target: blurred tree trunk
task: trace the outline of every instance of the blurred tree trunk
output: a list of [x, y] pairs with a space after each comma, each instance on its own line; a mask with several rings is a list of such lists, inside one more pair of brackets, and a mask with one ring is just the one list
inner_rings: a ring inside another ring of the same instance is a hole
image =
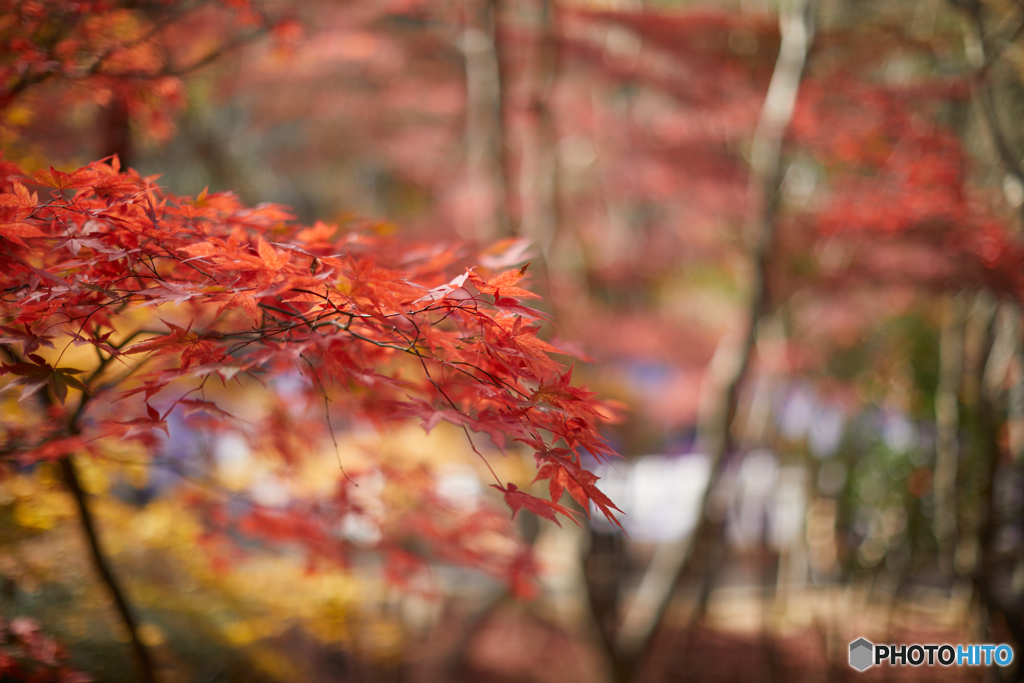
[[461, 38], [461, 47], [464, 55], [466, 75], [466, 110], [465, 137], [467, 188], [472, 208], [473, 232], [470, 236], [482, 242], [515, 234], [508, 210], [508, 166], [503, 116], [504, 108], [504, 87], [498, 50], [498, 19], [500, 14], [497, 0], [465, 0], [465, 23]]
[[[780, 51], [755, 131], [751, 149], [751, 166], [748, 184], [748, 213], [744, 231], [753, 268], [748, 302], [740, 323], [722, 339], [705, 375], [698, 421], [698, 451], [711, 457], [711, 472], [701, 502], [702, 517], [688, 539], [680, 543], [664, 544], [657, 549], [630, 609], [624, 615], [613, 655], [616, 662], [616, 678], [620, 681], [639, 680], [639, 665], [651, 651], [659, 630], [663, 628], [673, 598], [695, 555], [695, 548], [717, 532], [708, 514], [709, 502], [731, 444], [732, 425], [736, 415], [739, 391], [747, 375], [760, 320], [770, 308], [769, 275], [774, 244], [780, 181], [784, 174], [782, 151], [784, 137], [791, 121], [813, 36], [814, 0], [792, 0], [779, 16], [781, 39]], [[713, 558], [718, 553], [711, 551], [708, 557]]]
[[943, 317], [939, 343], [939, 375], [935, 398], [935, 409], [937, 434], [934, 473], [934, 533], [937, 540], [940, 569], [949, 576], [953, 573], [957, 541], [957, 521], [956, 488], [959, 460], [960, 421], [959, 416], [959, 390], [963, 373], [964, 333], [964, 299], [962, 295], [947, 297], [943, 302]]
[[122, 168], [126, 169], [135, 163], [134, 152], [130, 122], [130, 113], [124, 97], [114, 94], [101, 119], [102, 130], [101, 135], [102, 142], [101, 157], [107, 157], [115, 155], [119, 158]]
[[521, 234], [538, 245], [547, 260], [558, 233], [559, 223], [558, 197], [559, 179], [557, 151], [557, 136], [551, 104], [551, 100], [560, 70], [557, 7], [552, 0], [541, 0], [534, 23], [534, 29], [539, 38], [534, 53], [534, 62], [528, 76], [531, 81], [523, 140], [519, 182], [521, 215]]
[[[1005, 299], [998, 304], [997, 322], [982, 370], [973, 379], [978, 389], [969, 399], [976, 400], [977, 429], [982, 439], [970, 465], [974, 478], [980, 478], [974, 504], [966, 513], [973, 527], [963, 551], [960, 572], [971, 577], [990, 621], [1000, 620], [1010, 632], [1018, 650], [1024, 642], [1024, 599], [1014, 587], [1014, 576], [1024, 568], [1024, 560], [1019, 543], [1010, 557], [996, 546], [1001, 517], [1014, 513], [999, 495], [999, 482], [1009, 475], [1011, 483], [1015, 475], [1018, 488], [1024, 476], [1024, 355], [1021, 351], [1021, 309], [1019, 299]], [[1005, 190], [1008, 182], [1024, 188], [1024, 172], [1018, 143], [999, 116], [998, 68], [1003, 57], [1003, 50], [1024, 27], [1020, 20], [1009, 35], [1003, 35], [1007, 17], [1023, 8], [1020, 4], [997, 21], [989, 16], [999, 8], [975, 0], [949, 1], [966, 14], [965, 49], [969, 63], [977, 72], [971, 91], [975, 114], [989, 143], [988, 155], [994, 168], [1002, 167], [1004, 192], [1009, 205], [1015, 202]], [[1018, 235], [1024, 228], [1024, 204], [1017, 199]], [[999, 442], [1000, 416], [1005, 416], [1007, 450]], [[1013, 680], [1024, 681], [1024, 664], [1016, 661]], [[1011, 91], [1021, 88], [1020, 77], [1015, 74], [1008, 85]], [[1011, 73], [1019, 74], [1015, 66]]]

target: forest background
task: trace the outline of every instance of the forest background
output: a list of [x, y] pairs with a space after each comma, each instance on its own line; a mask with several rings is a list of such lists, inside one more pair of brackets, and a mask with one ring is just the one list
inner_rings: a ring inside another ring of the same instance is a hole
[[[496, 681], [841, 680], [854, 677], [1024, 681], [1024, 667], [852, 671], [846, 661], [849, 641], [1024, 643], [1024, 361], [1021, 322], [1024, 192], [1024, 4], [991, 0], [592, 3], [500, 0], [270, 3], [5, 1], [0, 27], [4, 379], [0, 487], [0, 674], [14, 680]], [[174, 280], [154, 265], [152, 287], [132, 268], [119, 300], [103, 285], [153, 243], [174, 254]], [[288, 319], [313, 327], [335, 314], [334, 343], [297, 337], [290, 366], [266, 331]], [[229, 347], [228, 323], [264, 332]], [[168, 390], [199, 378], [201, 393]]]

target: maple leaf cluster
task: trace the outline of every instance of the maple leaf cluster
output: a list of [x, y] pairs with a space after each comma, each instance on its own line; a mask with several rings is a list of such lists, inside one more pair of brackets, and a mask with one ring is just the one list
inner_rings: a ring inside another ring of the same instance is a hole
[[[472, 568], [505, 582], [514, 595], [528, 599], [537, 595], [534, 580], [537, 570], [530, 546], [517, 537], [510, 518], [478, 497], [453, 499], [438, 492], [433, 473], [426, 467], [404, 468], [381, 462], [378, 467], [353, 478], [341, 477], [332, 493], [314, 501], [298, 502], [284, 509], [252, 503], [240, 506], [200, 497], [190, 502], [204, 512], [209, 524], [199, 540], [218, 567], [231, 566], [240, 554], [238, 539], [267, 546], [283, 545], [305, 549], [308, 569], [315, 570], [323, 565], [348, 566], [357, 549], [372, 548], [383, 560], [382, 571], [391, 584], [414, 592], [435, 590], [421, 581], [427, 560]], [[535, 499], [541, 505], [548, 502]]]
[[[102, 457], [106, 443], [129, 440], [155, 450], [174, 410], [200, 426], [239, 431], [257, 448], [292, 464], [317, 448], [317, 438], [333, 430], [323, 408], [379, 424], [413, 419], [429, 430], [443, 420], [463, 430], [473, 450], [483, 458], [474, 435], [486, 434], [499, 449], [518, 441], [534, 450], [541, 480], [550, 480], [550, 502], [495, 479], [513, 513], [524, 507], [551, 520], [571, 512], [557, 503], [565, 488], [588, 514], [591, 503], [615, 524], [615, 505], [596, 488], [597, 477], [582, 466], [584, 453], [603, 460], [614, 454], [596, 429], [604, 414], [592, 394], [570, 385], [571, 372], [551, 357], [562, 352], [538, 336], [543, 315], [522, 302], [537, 296], [520, 286], [528, 266], [495, 273], [473, 267], [451, 277], [460, 257], [454, 249], [399, 243], [353, 225], [295, 225], [283, 208], [271, 204], [248, 208], [229, 192], [177, 198], [112, 158], [68, 173], [51, 169], [27, 175], [5, 162], [0, 179], [0, 314], [3, 324], [0, 346], [11, 360], [0, 368], [21, 390], [22, 404], [46, 407], [48, 418], [32, 426], [5, 424], [6, 444], [0, 454], [5, 461], [26, 464], [84, 451]], [[251, 423], [236, 417], [208, 391], [215, 385], [291, 377], [300, 397], [271, 389], [275, 406]], [[96, 359], [77, 368], [63, 359], [74, 347], [84, 347]], [[283, 521], [292, 536], [318, 540], [309, 520], [302, 529]], [[478, 565], [484, 561], [464, 545], [448, 552]], [[433, 537], [441, 538], [452, 521], [434, 521]], [[508, 253], [517, 259], [523, 250], [515, 243]]]
[[[896, 86], [866, 82], [846, 73], [810, 78], [804, 85], [793, 123], [792, 138], [821, 163], [830, 191], [804, 214], [789, 220], [795, 233], [787, 242], [793, 248], [799, 238], [812, 241], [832, 238], [849, 248], [842, 267], [822, 268], [818, 284], [904, 284], [935, 290], [983, 287], [1018, 299], [1024, 291], [1020, 265], [1024, 262], [1024, 247], [1008, 226], [1011, 220], [970, 179], [970, 156], [962, 137], [940, 117], [941, 108], [964, 103], [970, 92], [964, 79], [930, 79], [914, 84]], [[800, 233], [800, 226], [809, 228], [809, 234]]]
[[[919, 70], [898, 79], [884, 76], [894, 53], [878, 49], [867, 27], [824, 27], [815, 38], [815, 57], [810, 60], [787, 136], [787, 148], [794, 162], [782, 194], [785, 200], [799, 171], [812, 181], [805, 197], [782, 202], [768, 288], [779, 302], [808, 287], [827, 293], [893, 285], [928, 292], [983, 287], [1018, 300], [1024, 293], [1024, 250], [1004, 202], [977, 182], [978, 165], [956, 115], [971, 101], [972, 78], [952, 69]], [[746, 163], [735, 154], [736, 145], [748, 139], [760, 110], [778, 46], [778, 27], [766, 17], [715, 10], [677, 13], [581, 10], [566, 12], [565, 45], [572, 55], [611, 81], [636, 82], [672, 98], [678, 111], [650, 116], [646, 130], [631, 131], [629, 153], [615, 169], [636, 165], [614, 188], [627, 188], [626, 179], [649, 173], [648, 189], [628, 189], [631, 200], [645, 193], [664, 211], [687, 192], [689, 219], [677, 222], [692, 228], [676, 251], [693, 253], [705, 261], [724, 258], [723, 241], [714, 242], [706, 219], [744, 221], [747, 185]], [[636, 31], [646, 47], [635, 59], [615, 59], [592, 38], [594, 26], [617, 25]], [[923, 47], [896, 31], [888, 37], [909, 54]], [[644, 260], [644, 273], [653, 270], [659, 255]], [[645, 155], [635, 154], [635, 140], [642, 140]], [[597, 327], [608, 323], [590, 315]], [[647, 157], [646, 169], [636, 159]]]
[[[174, 119], [186, 102], [181, 77], [268, 32], [283, 49], [295, 41], [298, 29], [293, 19], [269, 17], [257, 4], [244, 0], [187, 2], [119, 3], [73, 0], [3, 0], [0, 4], [0, 133], [7, 143], [14, 142], [34, 118], [33, 111], [69, 109], [88, 102], [100, 107], [117, 106], [144, 134], [157, 141], [167, 140], [174, 131]], [[55, 88], [39, 87], [53, 83]]]
[[[787, 137], [792, 153], [815, 170], [818, 181], [809, 205], [791, 207], [781, 218], [784, 249], [804, 256], [808, 247], [836, 237], [847, 247], [861, 247], [841, 276], [842, 284], [909, 283], [937, 290], [968, 283], [1019, 296], [1024, 287], [1018, 276], [1022, 251], [1006, 223], [973, 181], [971, 152], [950, 113], [970, 102], [971, 80], [959, 73], [919, 73], [902, 81], [880, 78], [892, 56], [854, 27], [823, 27], [815, 40], [817, 55], [810, 61]], [[677, 13], [583, 10], [568, 11], [567, 48], [609, 80], [636, 81], [673, 98], [679, 110], [653, 119], [648, 131], [635, 131], [659, 146], [646, 153], [657, 159], [656, 149], [671, 145], [674, 153], [657, 162], [681, 165], [670, 173], [685, 180], [672, 187], [665, 172], [656, 174], [665, 180], [647, 190], [664, 204], [695, 187], [711, 186], [690, 201], [697, 213], [743, 220], [747, 175], [733, 147], [749, 137], [761, 107], [778, 44], [778, 27], [768, 17], [712, 10]], [[651, 48], [632, 62], [617, 64], [588, 38], [588, 26], [610, 24], [634, 29]], [[889, 37], [907, 51], [921, 50], [921, 46], [897, 34]], [[812, 282], [805, 269], [790, 286], [797, 289]], [[827, 285], [841, 280], [831, 271], [814, 283]], [[702, 237], [686, 235], [691, 246]]]

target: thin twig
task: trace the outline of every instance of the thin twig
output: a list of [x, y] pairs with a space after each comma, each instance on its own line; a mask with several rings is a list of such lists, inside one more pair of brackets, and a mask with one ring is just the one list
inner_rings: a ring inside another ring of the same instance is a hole
[[329, 406], [329, 398], [325, 388], [316, 370], [310, 360], [300, 353], [300, 358], [308, 364], [321, 392], [324, 400], [325, 410], [325, 418], [334, 446], [340, 470], [347, 480], [355, 486], [359, 486], [346, 472], [343, 466], [339, 445], [332, 425]]

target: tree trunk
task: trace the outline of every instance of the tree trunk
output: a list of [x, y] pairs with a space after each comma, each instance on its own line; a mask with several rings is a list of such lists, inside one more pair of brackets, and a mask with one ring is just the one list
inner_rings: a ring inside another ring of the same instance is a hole
[[945, 574], [952, 575], [954, 566], [957, 537], [956, 481], [958, 473], [959, 451], [959, 390], [963, 373], [964, 331], [964, 306], [963, 295], [947, 298], [944, 302], [944, 316], [940, 335], [939, 364], [939, 376], [935, 399], [936, 426], [937, 430], [936, 455], [934, 470], [934, 502], [935, 506], [934, 531], [938, 544], [939, 566]]
[[708, 503], [721, 472], [725, 456], [731, 447], [731, 429], [736, 413], [739, 391], [747, 374], [760, 320], [770, 307], [768, 276], [775, 238], [778, 191], [783, 173], [782, 148], [785, 134], [790, 124], [813, 36], [814, 0], [793, 0], [779, 16], [781, 37], [780, 51], [753, 138], [748, 193], [748, 216], [745, 228], [753, 269], [750, 296], [740, 324], [722, 339], [705, 376], [698, 425], [698, 449], [712, 458], [712, 468], [701, 502], [702, 517], [688, 540], [680, 544], [666, 544], [657, 549], [650, 568], [672, 578], [659, 581], [661, 597], [648, 615], [626, 614], [622, 622], [630, 627], [621, 629], [615, 658], [619, 663], [619, 681], [637, 680], [639, 662], [651, 651], [658, 630], [662, 628], [673, 597], [687, 571], [696, 547], [709, 532]]
[[497, 39], [498, 6], [496, 0], [466, 0], [466, 20], [461, 40], [466, 72], [466, 124], [465, 140], [467, 184], [473, 224], [471, 237], [484, 242], [513, 234], [513, 227], [507, 210], [508, 203], [506, 174], [508, 166], [503, 118], [504, 99]]
[[87, 494], [82, 487], [73, 458], [69, 455], [61, 458], [58, 462], [68, 489], [74, 498], [82, 528], [87, 540], [92, 558], [100, 578], [107, 588], [113, 599], [120, 618], [128, 633], [137, 662], [140, 678], [145, 683], [156, 683], [157, 679], [153, 662], [148, 650], [140, 638], [137, 622], [126, 597], [108, 561], [99, 538], [92, 512], [88, 504]]

